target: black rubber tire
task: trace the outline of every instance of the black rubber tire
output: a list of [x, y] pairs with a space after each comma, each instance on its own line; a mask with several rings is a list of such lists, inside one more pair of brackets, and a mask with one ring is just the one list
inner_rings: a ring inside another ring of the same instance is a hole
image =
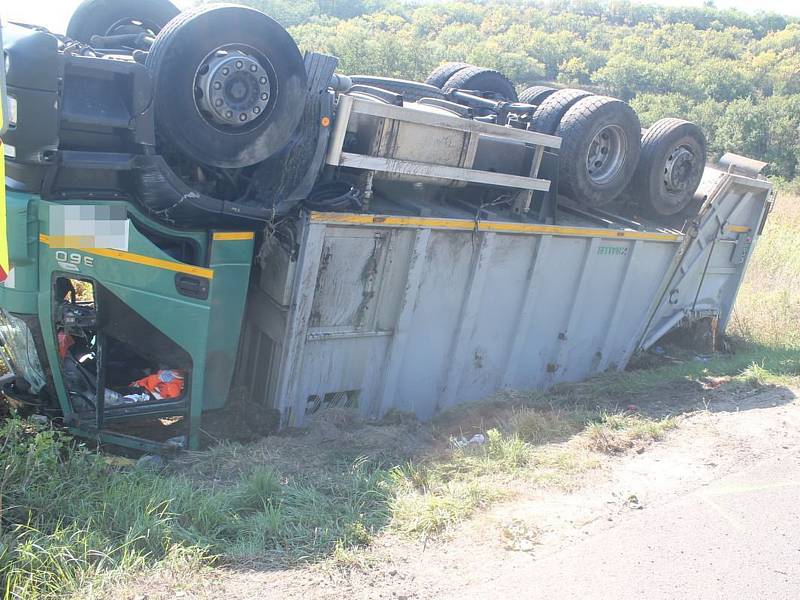
[[563, 116], [579, 101], [592, 95], [591, 93], [583, 90], [567, 88], [557, 91], [546, 98], [538, 107], [531, 117], [531, 123], [530, 130], [550, 135], [554, 135]]
[[425, 83], [442, 89], [449, 79], [457, 72], [465, 68], [474, 66], [468, 63], [458, 62], [446, 62], [434, 69], [430, 74], [425, 81]]
[[[635, 112], [626, 102], [605, 96], [590, 96], [582, 99], [569, 109], [562, 119], [556, 133], [562, 140], [560, 152], [560, 192], [578, 202], [591, 206], [601, 206], [614, 200], [623, 192], [631, 180], [638, 164], [641, 147], [641, 124]], [[612, 125], [617, 128], [621, 141], [624, 140], [625, 147], [621, 153], [620, 164], [605, 182], [592, 181], [587, 164], [590, 146], [597, 135], [605, 128]]]
[[149, 31], [155, 36], [164, 28], [169, 21], [178, 15], [180, 11], [168, 0], [84, 0], [75, 11], [69, 21], [66, 33], [68, 38], [88, 44], [94, 35], [105, 36], [111, 34], [116, 25], [125, 20], [140, 21], [142, 25], [142, 31]]
[[413, 102], [426, 97], [440, 99], [444, 99], [444, 93], [438, 88], [428, 84], [399, 79], [371, 76], [356, 75], [350, 77], [351, 81], [356, 85], [366, 85], [381, 88], [398, 94], [402, 94], [405, 101]]
[[[638, 165], [629, 188], [630, 197], [637, 201], [647, 216], [656, 217], [670, 216], [677, 214], [690, 204], [702, 178], [707, 156], [707, 144], [705, 136], [701, 129], [693, 123], [675, 118], [665, 118], [656, 122], [648, 129], [641, 142], [641, 153]], [[692, 155], [682, 166], [681, 178], [685, 186], [681, 191], [669, 191], [665, 178], [670, 160], [679, 148], [684, 148]]]
[[513, 83], [500, 72], [492, 69], [470, 66], [456, 72], [453, 76], [449, 78], [442, 88], [446, 91], [452, 89], [472, 90], [494, 95], [504, 100], [516, 102], [518, 98]]
[[538, 106], [539, 105], [550, 96], [558, 91], [557, 89], [546, 86], [533, 86], [526, 89], [521, 93], [519, 95], [519, 102]]
[[[146, 63], [154, 82], [156, 127], [159, 138], [201, 163], [224, 168], [237, 168], [252, 165], [262, 161], [283, 147], [289, 140], [303, 113], [305, 103], [307, 80], [303, 58], [293, 39], [284, 28], [271, 18], [257, 10], [238, 5], [212, 5], [185, 12], [174, 19], [161, 31], [148, 54]], [[216, 49], [231, 44], [235, 44], [255, 49], [269, 60], [274, 78], [273, 94], [260, 117], [247, 130], [222, 128], [210, 123], [197, 108], [194, 95], [195, 73], [209, 54]]]

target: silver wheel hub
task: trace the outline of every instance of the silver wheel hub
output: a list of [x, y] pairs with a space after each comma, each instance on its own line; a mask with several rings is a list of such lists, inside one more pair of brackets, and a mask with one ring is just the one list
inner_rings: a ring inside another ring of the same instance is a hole
[[272, 92], [267, 72], [256, 59], [238, 50], [216, 52], [207, 59], [198, 71], [195, 92], [196, 104], [207, 119], [216, 124], [232, 127], [242, 127], [249, 124], [263, 114], [268, 104]]
[[624, 165], [627, 149], [627, 139], [623, 130], [615, 125], [608, 125], [597, 132], [589, 146], [586, 161], [587, 171], [591, 180], [596, 184], [603, 184], [613, 179]]
[[664, 183], [668, 192], [673, 193], [681, 193], [686, 190], [691, 180], [694, 169], [695, 156], [690, 149], [684, 146], [679, 146], [670, 153], [665, 164], [664, 177]]
[[154, 36], [158, 33], [159, 29], [155, 24], [141, 20], [133, 19], [123, 19], [118, 21], [108, 28], [104, 35], [109, 36], [131, 34], [139, 34], [144, 33], [148, 35]]

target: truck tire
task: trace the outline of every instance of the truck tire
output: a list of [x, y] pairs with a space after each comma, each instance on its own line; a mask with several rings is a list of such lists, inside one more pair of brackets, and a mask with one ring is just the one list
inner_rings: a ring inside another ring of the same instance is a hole
[[168, 22], [179, 14], [179, 10], [168, 0], [84, 0], [75, 11], [69, 21], [66, 33], [68, 38], [89, 44], [94, 35], [107, 36], [118, 34], [132, 34], [145, 33], [155, 37]]
[[592, 206], [600, 206], [612, 201], [620, 195], [631, 180], [638, 164], [641, 146], [641, 126], [637, 115], [628, 104], [620, 100], [603, 96], [590, 96], [578, 101], [562, 118], [556, 134], [562, 138], [560, 154], [560, 192], [578, 202]]
[[674, 215], [682, 211], [691, 201], [701, 181], [706, 160], [707, 148], [706, 139], [701, 129], [693, 123], [675, 118], [667, 118], [658, 121], [648, 129], [641, 142], [641, 156], [629, 189], [630, 196], [637, 201], [648, 216], [657, 217]]
[[473, 66], [468, 63], [458, 62], [446, 62], [434, 69], [430, 74], [425, 81], [425, 83], [442, 89], [449, 79], [457, 72], [465, 68]]
[[534, 131], [551, 135], [555, 134], [561, 120], [571, 107], [581, 100], [593, 95], [583, 90], [569, 88], [556, 91], [547, 97], [538, 107], [532, 116], [530, 129]]
[[442, 89], [446, 90], [451, 89], [474, 90], [503, 100], [516, 102], [518, 98], [513, 84], [500, 72], [492, 69], [470, 66], [458, 71], [446, 81]]
[[519, 95], [519, 102], [538, 106], [539, 105], [550, 96], [558, 91], [557, 89], [545, 86], [533, 86], [526, 89], [521, 93]]
[[398, 94], [402, 94], [405, 100], [409, 102], [413, 102], [425, 97], [429, 98], [444, 99], [444, 93], [438, 88], [428, 84], [399, 79], [371, 76], [356, 75], [349, 77], [354, 85], [365, 85], [380, 88]]
[[157, 133], [161, 141], [201, 163], [224, 168], [240, 168], [261, 162], [287, 144], [304, 111], [307, 81], [303, 59], [294, 41], [282, 26], [262, 12], [239, 5], [211, 5], [183, 13], [169, 23], [158, 35], [147, 57], [146, 63], [154, 82], [154, 107]]

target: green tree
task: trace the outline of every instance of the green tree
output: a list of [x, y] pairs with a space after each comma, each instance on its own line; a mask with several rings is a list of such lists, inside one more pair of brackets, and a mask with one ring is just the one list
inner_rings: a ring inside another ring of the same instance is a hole
[[665, 94], [644, 93], [639, 95], [632, 99], [631, 105], [637, 113], [643, 126], [648, 127], [658, 120], [667, 117], [677, 117], [687, 119], [695, 104], [691, 98], [677, 93]]
[[340, 57], [340, 71], [420, 80], [445, 59], [463, 61], [498, 69], [520, 86], [547, 81], [599, 90], [631, 102], [645, 126], [667, 115], [693, 120], [705, 130], [714, 155], [729, 150], [771, 162], [771, 172], [789, 178], [798, 172], [800, 109], [800, 19], [765, 13], [753, 15], [734, 10], [720, 10], [707, 3], [700, 7], [668, 7], [629, 0], [449, 0], [420, 4], [397, 0], [239, 0], [263, 10], [288, 27], [302, 49], [322, 51]]

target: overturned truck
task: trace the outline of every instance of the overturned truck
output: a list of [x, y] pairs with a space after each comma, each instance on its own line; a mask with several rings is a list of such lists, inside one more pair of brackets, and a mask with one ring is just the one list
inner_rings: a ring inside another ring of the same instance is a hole
[[300, 51], [283, 27], [258, 11], [234, 5], [208, 6], [181, 13], [165, 0], [110, 2], [87, 0], [79, 7], [63, 37], [31, 25], [10, 24], [2, 29], [6, 56], [4, 246], [0, 255], [0, 336], [11, 373], [3, 378], [5, 396], [57, 418], [78, 435], [136, 448], [198, 447], [203, 418], [229, 409], [231, 396], [245, 397], [250, 421], [300, 427], [309, 414], [345, 406], [373, 419], [395, 409], [426, 418], [457, 403], [478, 400], [504, 388], [540, 389], [624, 366], [671, 330], [706, 318], [723, 333], [750, 256], [771, 206], [770, 184], [758, 175], [764, 164], [732, 155], [707, 166], [705, 139], [695, 124], [668, 118], [643, 131], [632, 108], [615, 98], [538, 86], [520, 92], [499, 72], [462, 63], [442, 64], [425, 83], [336, 73], [337, 58]]

